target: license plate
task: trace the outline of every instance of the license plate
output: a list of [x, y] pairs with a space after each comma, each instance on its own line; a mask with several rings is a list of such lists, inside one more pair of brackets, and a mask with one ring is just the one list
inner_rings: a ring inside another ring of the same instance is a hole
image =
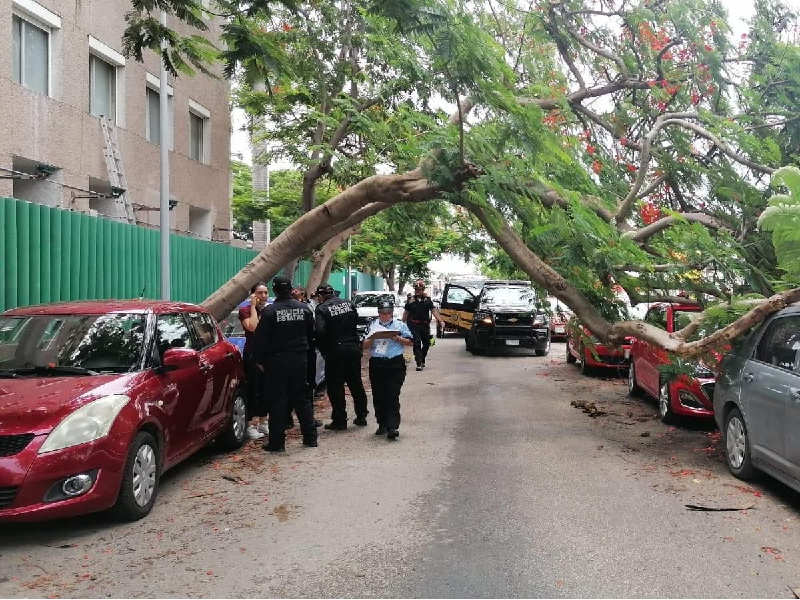
[[556, 326], [555, 329], [556, 333], [564, 333], [565, 331], [565, 327], [561, 326]]
[[519, 346], [520, 344], [520, 340], [505, 340], [505, 345], [512, 346]]

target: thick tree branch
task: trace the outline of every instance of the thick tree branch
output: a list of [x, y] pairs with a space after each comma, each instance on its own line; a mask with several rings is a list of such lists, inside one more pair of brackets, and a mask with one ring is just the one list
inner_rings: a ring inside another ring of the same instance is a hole
[[711, 229], [728, 229], [724, 223], [712, 216], [705, 213], [681, 213], [679, 217], [671, 216], [664, 217], [644, 227], [634, 231], [624, 233], [623, 235], [638, 243], [642, 243], [647, 241], [651, 237], [676, 223], [683, 221], [700, 223]]

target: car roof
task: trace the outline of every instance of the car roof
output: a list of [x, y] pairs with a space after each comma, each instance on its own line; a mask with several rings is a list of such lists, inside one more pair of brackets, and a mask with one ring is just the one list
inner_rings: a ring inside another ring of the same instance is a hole
[[11, 309], [1, 314], [5, 316], [61, 315], [72, 314], [97, 315], [118, 312], [153, 312], [158, 314], [176, 312], [208, 312], [203, 307], [193, 304], [174, 301], [134, 299], [136, 300], [99, 300], [75, 301], [45, 304]]

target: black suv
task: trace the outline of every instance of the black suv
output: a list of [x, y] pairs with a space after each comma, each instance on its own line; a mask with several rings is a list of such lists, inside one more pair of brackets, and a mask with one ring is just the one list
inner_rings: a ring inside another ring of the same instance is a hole
[[551, 341], [550, 320], [543, 308], [538, 306], [536, 294], [529, 282], [485, 280], [479, 291], [455, 284], [447, 284], [443, 292], [440, 313], [449, 330], [456, 330], [465, 337], [467, 350], [475, 354], [481, 354], [493, 347], [517, 347], [534, 348], [538, 356], [545, 356], [549, 353]]

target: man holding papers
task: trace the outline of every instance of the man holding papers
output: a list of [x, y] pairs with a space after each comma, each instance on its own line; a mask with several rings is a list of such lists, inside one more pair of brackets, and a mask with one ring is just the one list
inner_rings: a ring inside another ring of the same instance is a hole
[[405, 323], [393, 318], [394, 306], [391, 301], [386, 300], [381, 302], [378, 308], [378, 319], [372, 322], [366, 334], [362, 347], [370, 349], [369, 374], [372, 390], [374, 410], [379, 426], [375, 434], [380, 435], [386, 434], [389, 440], [395, 440], [399, 437], [400, 413], [400, 392], [406, 376], [406, 367], [403, 351], [403, 346], [413, 346], [413, 336]]

